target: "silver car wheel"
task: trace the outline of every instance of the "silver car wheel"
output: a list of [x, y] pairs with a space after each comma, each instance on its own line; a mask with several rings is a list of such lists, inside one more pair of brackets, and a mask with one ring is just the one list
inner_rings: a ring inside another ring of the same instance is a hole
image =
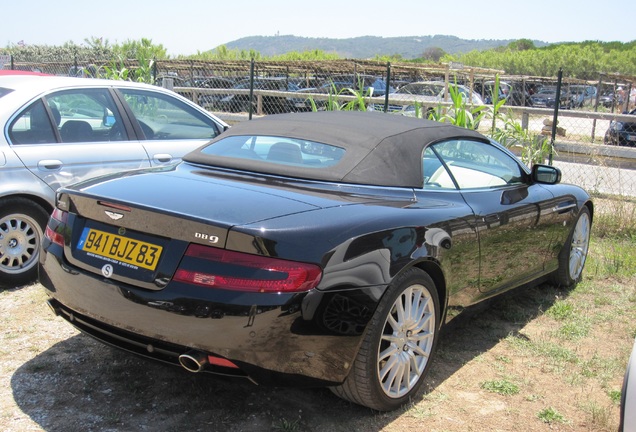
[[427, 288], [422, 285], [416, 284], [408, 287], [397, 297], [386, 319], [379, 346], [377, 368], [381, 386], [385, 394], [392, 398], [399, 398], [405, 395], [417, 384], [425, 369], [433, 349], [436, 322], [435, 311], [435, 305]]
[[576, 280], [580, 277], [583, 270], [588, 252], [591, 226], [590, 221], [590, 217], [588, 213], [582, 213], [575, 226], [572, 237], [572, 241], [570, 246], [569, 267], [569, 272], [572, 279]]
[[34, 219], [27, 215], [21, 214], [9, 214], [0, 219], [0, 271], [7, 274], [17, 274], [22, 273], [30, 269], [36, 265], [42, 236], [42, 231], [39, 225]]
[[437, 289], [432, 277], [422, 269], [411, 267], [397, 275], [387, 289], [366, 329], [362, 343], [347, 378], [342, 384], [329, 388], [338, 396], [355, 403], [380, 411], [393, 410], [407, 403], [419, 390], [432, 364], [441, 316]]

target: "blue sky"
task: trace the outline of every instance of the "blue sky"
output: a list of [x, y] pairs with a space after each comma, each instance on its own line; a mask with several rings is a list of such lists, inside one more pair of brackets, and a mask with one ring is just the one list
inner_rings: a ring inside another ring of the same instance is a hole
[[628, 42], [636, 39], [636, 2], [632, 0], [539, 0], [486, 2], [459, 0], [452, 1], [326, 0], [315, 2], [271, 0], [194, 1], [190, 0], [110, 0], [106, 1], [31, 0], [27, 2], [5, 1], [0, 9], [0, 46], [4, 47], [10, 44], [59, 45], [70, 41], [83, 45], [86, 38], [101, 37], [113, 44], [144, 37], [164, 46], [170, 55], [195, 54], [246, 36], [292, 35], [306, 37], [344, 38], [372, 35], [381, 37], [451, 35], [467, 39], [530, 39], [548, 42], [576, 42], [591, 40]]

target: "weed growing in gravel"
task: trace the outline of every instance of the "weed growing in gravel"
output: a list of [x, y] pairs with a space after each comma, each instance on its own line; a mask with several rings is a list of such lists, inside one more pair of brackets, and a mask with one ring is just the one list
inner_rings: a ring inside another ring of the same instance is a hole
[[612, 422], [612, 406], [607, 407], [601, 406], [597, 403], [593, 401], [583, 404], [582, 408], [586, 413], [589, 417], [591, 424], [595, 427], [592, 429], [599, 430], [607, 430], [611, 428]]
[[273, 425], [273, 429], [288, 432], [295, 432], [301, 430], [300, 419], [292, 420], [288, 420], [282, 417], [277, 423]]
[[566, 423], [565, 419], [562, 414], [561, 414], [552, 407], [548, 407], [540, 411], [537, 415], [539, 419], [546, 423]]
[[518, 394], [520, 390], [518, 385], [506, 379], [501, 380], [487, 381], [481, 383], [480, 387], [485, 390], [490, 392], [499, 394], [505, 396], [509, 396], [513, 395]]

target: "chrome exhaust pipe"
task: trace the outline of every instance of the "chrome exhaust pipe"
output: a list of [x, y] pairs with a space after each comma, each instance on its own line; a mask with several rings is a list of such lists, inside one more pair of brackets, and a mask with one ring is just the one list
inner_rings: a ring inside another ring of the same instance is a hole
[[184, 354], [181, 354], [178, 359], [181, 366], [185, 369], [191, 372], [196, 373], [201, 372], [205, 368], [208, 363], [208, 357], [205, 353], [198, 351], [189, 351]]

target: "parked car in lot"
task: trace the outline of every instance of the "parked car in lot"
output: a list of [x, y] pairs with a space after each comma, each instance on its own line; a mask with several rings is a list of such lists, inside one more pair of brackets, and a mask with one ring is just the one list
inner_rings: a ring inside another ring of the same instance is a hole
[[235, 83], [235, 80], [230, 78], [218, 76], [196, 76], [188, 82], [189, 86], [193, 87], [208, 88], [232, 88]]
[[475, 83], [475, 92], [479, 94], [482, 98], [486, 104], [493, 104], [494, 98], [495, 93], [497, 93], [497, 101], [506, 100], [507, 105], [512, 98], [513, 89], [512, 85], [502, 81], [499, 82], [497, 92], [495, 92], [495, 88], [497, 84], [495, 81], [485, 81], [484, 83]]
[[326, 111], [275, 115], [237, 124], [212, 142], [186, 155], [180, 164], [104, 176], [59, 189], [56, 207], [47, 226], [40, 262], [40, 279], [53, 310], [79, 329], [111, 345], [197, 372], [206, 371], [278, 385], [326, 385], [344, 399], [378, 410], [393, 410], [414, 399], [430, 368], [441, 327], [453, 311], [522, 285], [548, 278], [565, 287], [580, 281], [587, 254], [594, 207], [588, 194], [577, 186], [560, 184], [560, 169], [538, 164], [529, 169], [508, 150], [475, 131], [432, 121], [367, 111]]
[[579, 107], [590, 106], [595, 103], [597, 94], [597, 90], [595, 86], [587, 85], [568, 85], [567, 89], [572, 99], [572, 107]]
[[[387, 91], [387, 86], [385, 81], [381, 78], [368, 75], [357, 75], [358, 81], [354, 81], [357, 77], [353, 75], [346, 75], [342, 76], [335, 76], [319, 83], [316, 87], [300, 88], [297, 92], [300, 97], [296, 97], [289, 100], [290, 104], [290, 111], [307, 111], [313, 109], [314, 105], [319, 110], [324, 108], [327, 102], [325, 99], [312, 97], [311, 94], [330, 94], [336, 96], [342, 95], [347, 96], [354, 96], [354, 92], [360, 93], [364, 96], [380, 97], [385, 95]], [[389, 85], [388, 92], [392, 93], [396, 90]], [[351, 88], [351, 92], [346, 90]], [[340, 101], [341, 104], [346, 102]]]
[[[219, 95], [211, 99], [210, 106], [214, 109], [227, 112], [249, 112], [251, 104], [252, 108], [252, 112], [257, 112], [257, 98], [256, 94], [251, 101], [248, 91], [252, 83], [248, 80], [244, 80], [235, 84], [232, 88], [238, 90], [246, 91], [242, 93], [233, 93], [225, 95]], [[253, 90], [265, 90], [285, 92], [295, 92], [299, 90], [298, 85], [285, 78], [258, 78], [253, 80]], [[262, 109], [265, 114], [275, 114], [289, 111], [289, 98], [284, 96], [264, 95], [262, 98]]]
[[[514, 81], [508, 82], [500, 81], [499, 86], [498, 101], [505, 100], [505, 104], [515, 106], [532, 106], [532, 102], [530, 98], [533, 86], [530, 84]], [[492, 104], [494, 99], [493, 96], [496, 82], [491, 80], [483, 82], [476, 81], [474, 87], [475, 91], [483, 98], [485, 103]]]
[[175, 73], [169, 73], [165, 74], [162, 74], [156, 77], [154, 83], [155, 85], [166, 88], [171, 90], [175, 87], [185, 87], [190, 85], [190, 81], [186, 79], [179, 76]]
[[[188, 86], [191, 87], [206, 89], [227, 89], [232, 88], [235, 84], [235, 80], [229, 78], [216, 76], [198, 76], [188, 81]], [[220, 94], [210, 94], [202, 93], [198, 95], [198, 104], [203, 107], [208, 107], [206, 106], [214, 107], [217, 102], [226, 95]], [[187, 93], [183, 95], [187, 98]]]
[[[543, 87], [530, 97], [533, 107], [555, 108], [556, 104], [556, 87]], [[573, 107], [573, 102], [570, 95], [565, 88], [561, 88], [560, 103], [559, 107], [565, 109], [569, 109]]]
[[[386, 95], [387, 89], [386, 81], [381, 77], [373, 75], [363, 74], [344, 74], [342, 75], [333, 75], [322, 82], [321, 86], [329, 88], [328, 87], [331, 82], [342, 84], [343, 88], [351, 88], [357, 91], [362, 91], [363, 95], [380, 96]], [[388, 93], [393, 93], [395, 90], [393, 81], [388, 89]]]
[[0, 140], [0, 285], [14, 286], [35, 279], [37, 270], [37, 258], [43, 231], [55, 200], [55, 191], [58, 187], [99, 175], [116, 171], [171, 164], [179, 161], [181, 156], [217, 136], [227, 127], [225, 123], [175, 93], [153, 86], [128, 82], [47, 76], [16, 76], [0, 76], [0, 123], [3, 132]]
[[[389, 99], [389, 112], [400, 112], [405, 115], [414, 115], [415, 111], [415, 102], [429, 107], [443, 101], [450, 101], [450, 96], [446, 97], [446, 86], [444, 82], [430, 81], [423, 81], [410, 83], [401, 87], [395, 92], [390, 94]], [[480, 95], [463, 85], [453, 85], [467, 102], [477, 106], [485, 105]], [[406, 102], [413, 102], [413, 104], [406, 103], [398, 104], [399, 101]]]
[[[629, 146], [636, 147], [636, 117], [633, 122], [619, 121], [612, 121], [604, 136], [604, 143], [608, 145]], [[634, 109], [627, 114], [636, 116], [636, 108]]]
[[[288, 99], [289, 109], [290, 112], [301, 111], [311, 111], [314, 107], [318, 110], [324, 110], [327, 103], [327, 99], [312, 97], [312, 94], [325, 95], [331, 95], [336, 96], [341, 94], [348, 88], [352, 88], [350, 81], [334, 81], [328, 80], [315, 87], [300, 88], [296, 90], [297, 96]], [[353, 94], [344, 93], [351, 97]]]
[[599, 105], [607, 108], [611, 108], [615, 103], [615, 96], [614, 92], [609, 91], [602, 93], [599, 97]]

